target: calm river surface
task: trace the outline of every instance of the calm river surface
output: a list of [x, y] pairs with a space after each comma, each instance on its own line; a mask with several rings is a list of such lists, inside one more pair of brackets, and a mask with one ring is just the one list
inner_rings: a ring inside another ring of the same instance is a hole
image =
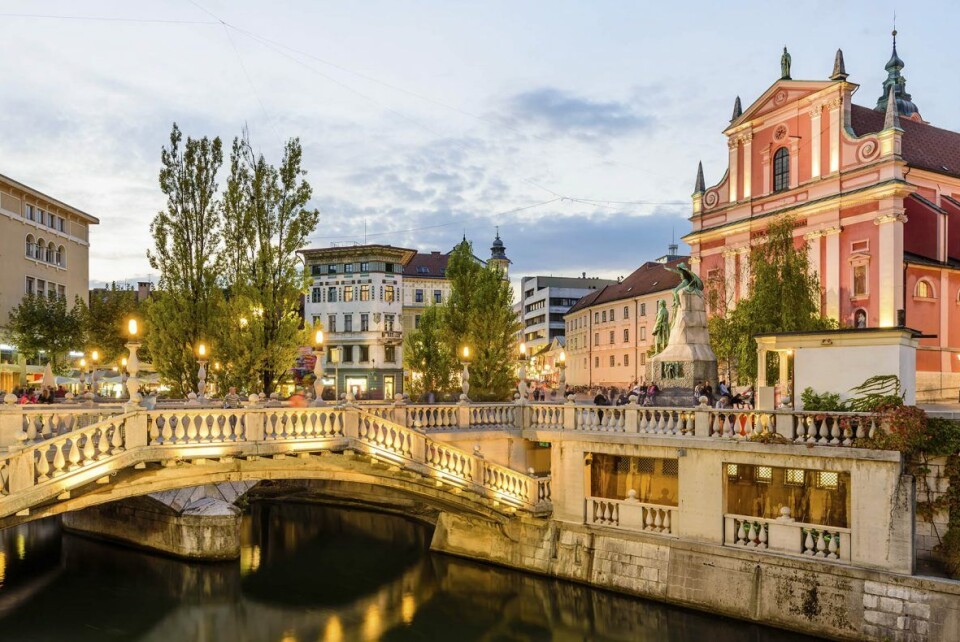
[[621, 596], [580, 586], [428, 553], [431, 529], [402, 518], [360, 511], [290, 503], [255, 503], [244, 523], [242, 557], [238, 563], [189, 564], [63, 533], [55, 518], [0, 532], [0, 640], [18, 642], [128, 640], [167, 642], [212, 641], [247, 642], [334, 642], [360, 640], [411, 641], [656, 641], [660, 640], [725, 642], [810, 640], [801, 636]]

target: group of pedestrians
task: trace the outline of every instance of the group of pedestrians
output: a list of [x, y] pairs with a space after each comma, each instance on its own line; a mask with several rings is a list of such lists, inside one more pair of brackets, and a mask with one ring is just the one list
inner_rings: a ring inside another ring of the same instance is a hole
[[[58, 386], [54, 388], [50, 386], [45, 386], [39, 389], [27, 387], [19, 388], [15, 388], [12, 392], [17, 398], [17, 403], [21, 405], [32, 404], [51, 404], [61, 402], [67, 393], [66, 389], [62, 386]], [[1, 392], [0, 396], [5, 396]]]
[[599, 388], [594, 392], [593, 401], [596, 406], [621, 406], [629, 404], [632, 397], [636, 397], [638, 405], [651, 406], [656, 403], [656, 398], [660, 391], [656, 383], [636, 382], [632, 386], [621, 389], [613, 387], [607, 389]]
[[741, 408], [751, 408], [753, 400], [752, 388], [742, 393], [734, 393], [725, 380], [719, 380], [716, 394], [708, 381], [704, 380], [696, 385], [694, 389], [694, 399], [695, 403], [699, 404], [702, 397], [707, 398], [707, 405], [711, 406], [718, 409]]

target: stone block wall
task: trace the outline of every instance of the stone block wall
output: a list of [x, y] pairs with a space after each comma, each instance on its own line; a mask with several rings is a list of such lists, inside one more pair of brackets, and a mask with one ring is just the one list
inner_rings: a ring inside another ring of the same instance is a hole
[[[932, 515], [932, 519], [927, 519], [922, 515], [922, 511], [918, 511], [916, 516], [915, 537], [915, 547], [917, 559], [931, 561], [937, 560], [934, 550], [946, 533], [948, 526], [948, 513], [945, 509], [937, 511]], [[944, 496], [949, 486], [949, 479], [946, 473], [946, 457], [941, 457], [930, 460], [928, 464], [929, 472], [924, 476], [916, 476], [916, 500], [919, 505], [925, 502], [935, 502]]]

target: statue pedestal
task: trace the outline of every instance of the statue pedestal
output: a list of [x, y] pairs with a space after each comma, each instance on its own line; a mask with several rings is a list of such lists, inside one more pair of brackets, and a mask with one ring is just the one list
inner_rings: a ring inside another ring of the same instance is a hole
[[672, 388], [684, 388], [691, 389], [700, 381], [707, 380], [716, 390], [717, 378], [717, 360], [711, 348], [704, 297], [698, 293], [684, 292], [680, 294], [680, 305], [672, 324], [667, 347], [649, 361], [648, 377], [663, 389]]

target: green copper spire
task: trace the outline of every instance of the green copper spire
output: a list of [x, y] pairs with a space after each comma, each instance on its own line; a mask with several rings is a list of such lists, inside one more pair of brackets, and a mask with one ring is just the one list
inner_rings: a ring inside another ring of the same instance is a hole
[[901, 115], [908, 118], [918, 113], [918, 108], [912, 101], [910, 94], [906, 92], [905, 86], [906, 80], [901, 73], [905, 63], [899, 58], [896, 47], [897, 30], [895, 28], [892, 33], [893, 39], [893, 46], [891, 56], [885, 67], [888, 76], [883, 85], [883, 92], [877, 102], [875, 110], [883, 112], [887, 112], [887, 105], [892, 89], [897, 103], [897, 112]]

